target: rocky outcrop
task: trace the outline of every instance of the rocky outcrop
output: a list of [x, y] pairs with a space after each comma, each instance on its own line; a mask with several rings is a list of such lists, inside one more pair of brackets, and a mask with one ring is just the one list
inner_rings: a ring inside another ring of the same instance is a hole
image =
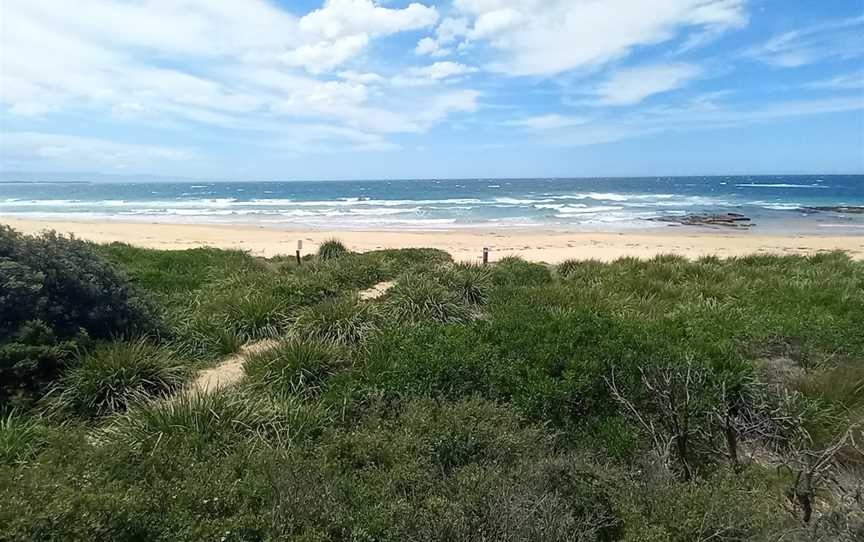
[[802, 210], [806, 212], [830, 212], [848, 214], [864, 214], [864, 206], [852, 206], [841, 205], [837, 206], [823, 206], [803, 207]]
[[700, 214], [692, 214], [677, 216], [670, 215], [653, 218], [649, 220], [658, 222], [662, 222], [679, 225], [692, 226], [723, 227], [745, 229], [752, 227], [753, 225], [750, 218], [737, 213], [724, 213], [720, 214], [706, 213]]

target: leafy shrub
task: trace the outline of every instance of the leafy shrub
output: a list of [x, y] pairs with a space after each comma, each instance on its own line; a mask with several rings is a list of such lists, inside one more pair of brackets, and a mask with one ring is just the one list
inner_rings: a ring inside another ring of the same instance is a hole
[[79, 365], [71, 369], [61, 382], [58, 400], [61, 407], [85, 416], [104, 416], [112, 413], [125, 411], [132, 402], [144, 395], [161, 395], [179, 386], [185, 374], [184, 368], [176, 362], [176, 353], [164, 347], [157, 347], [141, 339], [131, 342], [113, 342], [101, 345], [85, 355]]
[[429, 320], [441, 323], [458, 323], [468, 321], [470, 315], [468, 309], [461, 301], [458, 294], [428, 276], [415, 274], [409, 274], [402, 277], [388, 292], [385, 307], [388, 316], [395, 321], [408, 322], [419, 322], [425, 320]]
[[150, 303], [111, 262], [100, 256], [91, 244], [51, 232], [34, 237], [23, 236], [5, 226], [0, 226], [0, 264], [5, 271], [0, 291], [0, 311], [3, 315], [0, 325], [0, 341], [17, 332], [28, 321], [42, 320], [59, 338], [73, 337], [83, 328], [93, 338], [106, 338], [116, 334], [152, 330], [158, 323]]
[[313, 306], [300, 309], [296, 315], [290, 333], [295, 337], [317, 339], [345, 345], [355, 345], [362, 342], [378, 330], [376, 310], [373, 305], [359, 303], [355, 296], [344, 296], [337, 298], [326, 300]]
[[349, 252], [346, 246], [342, 242], [337, 239], [327, 239], [320, 244], [318, 251], [318, 259], [324, 261], [334, 259], [339, 257]]
[[149, 300], [133, 286], [127, 277], [88, 243], [51, 232], [32, 237], [24, 236], [5, 226], [0, 227], [0, 325], [0, 409], [9, 402], [24, 402], [40, 393], [55, 378], [62, 367], [72, 361], [71, 353], [77, 345], [88, 338], [102, 339], [116, 336], [157, 331], [161, 327], [160, 320]]
[[279, 391], [307, 395], [316, 395], [328, 377], [332, 375], [342, 363], [341, 353], [332, 344], [314, 339], [299, 339], [295, 338], [283, 341], [275, 348], [253, 354], [247, 357], [243, 367], [248, 381], [259, 389]]

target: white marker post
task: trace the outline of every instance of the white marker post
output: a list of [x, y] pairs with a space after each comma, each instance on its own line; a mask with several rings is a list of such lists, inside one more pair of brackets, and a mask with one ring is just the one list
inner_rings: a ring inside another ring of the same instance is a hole
[[302, 240], [298, 240], [297, 243], [296, 257], [297, 265], [301, 265], [301, 253], [303, 242]]
[[483, 257], [482, 262], [483, 260], [483, 265], [488, 265], [489, 259], [489, 254], [490, 250], [489, 247], [484, 247], [483, 250]]

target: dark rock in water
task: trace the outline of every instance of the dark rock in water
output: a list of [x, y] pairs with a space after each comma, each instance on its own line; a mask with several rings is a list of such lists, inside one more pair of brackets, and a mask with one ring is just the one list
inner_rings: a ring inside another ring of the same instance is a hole
[[849, 214], [864, 214], [864, 206], [849, 206], [842, 205], [838, 206], [823, 206], [803, 207], [802, 210], [809, 212], [831, 212]]
[[653, 218], [648, 220], [688, 226], [716, 226], [745, 229], [753, 226], [750, 218], [737, 213], [729, 213], [717, 214], [706, 213], [702, 214], [691, 214], [680, 216], [665, 216]]

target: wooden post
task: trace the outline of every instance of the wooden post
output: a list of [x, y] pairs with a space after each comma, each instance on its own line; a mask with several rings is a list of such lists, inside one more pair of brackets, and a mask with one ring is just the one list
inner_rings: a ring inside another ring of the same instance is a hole
[[487, 247], [483, 247], [483, 265], [488, 265], [489, 259], [489, 250], [491, 250]]
[[297, 245], [296, 256], [297, 266], [301, 265], [301, 256], [302, 244], [302, 240], [298, 240]]

